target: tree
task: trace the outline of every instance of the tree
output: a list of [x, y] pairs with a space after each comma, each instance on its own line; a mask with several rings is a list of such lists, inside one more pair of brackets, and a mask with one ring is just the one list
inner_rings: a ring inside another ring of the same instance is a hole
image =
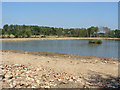
[[63, 28], [58, 28], [56, 32], [59, 38], [62, 34]]
[[9, 39], [11, 34], [11, 33], [10, 29], [8, 32], [7, 30], [8, 36]]
[[114, 37], [115, 35], [114, 30], [111, 30], [107, 32], [107, 37], [115, 38]]
[[113, 31], [115, 32], [115, 37], [120, 38], [120, 30], [115, 29], [117, 30]]
[[56, 30], [53, 26], [51, 29], [51, 33], [52, 35], [56, 35]]
[[68, 29], [58, 28], [51, 27], [37, 26], [29, 25], [31, 26], [27, 25], [14, 25], [12, 24], [10, 25], [7, 24], [3, 26], [2, 35], [4, 38], [6, 34], [7, 35], [8, 35], [9, 38], [11, 34], [15, 36], [14, 37], [18, 38], [17, 37], [21, 38], [20, 37], [22, 38], [31, 37], [33, 34], [36, 38], [36, 36], [41, 34], [46, 35], [58, 35], [58, 37], [60, 36], [75, 37], [97, 37], [98, 34], [101, 36], [112, 37], [120, 37], [120, 30], [111, 30], [107, 27], [103, 27], [99, 28], [99, 31], [101, 31], [101, 30], [105, 32], [102, 32], [103, 34], [98, 33], [98, 28], [99, 27], [96, 27], [92, 26], [86, 29], [84, 28], [72, 28]]
[[8, 31], [9, 29], [8, 24], [7, 24], [3, 26], [3, 30]]
[[2, 29], [0, 27], [0, 38], [2, 34]]
[[98, 29], [98, 27], [95, 27], [95, 31], [94, 29], [95, 33], [95, 37], [97, 37]]
[[11, 33], [14, 29], [14, 25], [12, 23], [9, 27], [9, 31], [10, 29]]
[[32, 35], [30, 30], [27, 30], [26, 33], [27, 38], [30, 38], [31, 36]]
[[14, 29], [13, 34], [15, 38], [20, 38], [21, 37], [20, 32], [19, 30], [15, 30]]
[[79, 37], [87, 37], [87, 33], [88, 33], [86, 29], [84, 28], [80, 29], [79, 30]]
[[7, 24], [3, 26], [3, 30], [7, 33], [4, 34], [8, 34], [8, 38], [9, 36], [10, 38], [11, 32], [9, 28], [8, 24]]
[[95, 31], [97, 31], [98, 28], [96, 28], [93, 26], [92, 26], [86, 30], [88, 30], [88, 37], [89, 37], [93, 36]]
[[[36, 38], [36, 35], [40, 35], [40, 27], [36, 26], [34, 27], [33, 27], [32, 32], [33, 36], [34, 34]], [[31, 29], [30, 28], [30, 30], [31, 30]]]

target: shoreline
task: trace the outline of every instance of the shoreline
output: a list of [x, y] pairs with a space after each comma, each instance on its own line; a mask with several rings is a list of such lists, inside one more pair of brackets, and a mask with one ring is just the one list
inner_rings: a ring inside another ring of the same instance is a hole
[[80, 59], [78, 58], [84, 59], [82, 58], [87, 59], [94, 59], [92, 58], [96, 59], [107, 60], [118, 60], [119, 58], [105, 57], [95, 56], [81, 55], [68, 54], [53, 52], [45, 52], [31, 51], [18, 50], [6, 49], [0, 49], [0, 51], [5, 52], [10, 52], [15, 53], [26, 54], [35, 55], [42, 56], [46, 56], [51, 57], [58, 56], [62, 57], [67, 58]]
[[[5, 88], [34, 88], [32, 87], [39, 88], [85, 88], [83, 87], [92, 88], [105, 88], [105, 87], [109, 88], [109, 86], [114, 88], [115, 87], [114, 83], [117, 83], [118, 75], [119, 75], [118, 70], [118, 59], [112, 58], [89, 56], [73, 55], [56, 53], [38, 52], [23, 51], [15, 50], [8, 50], [2, 49], [0, 52], [2, 55], [2, 61], [1, 65], [2, 65], [4, 71], [3, 74], [5, 78], [1, 80], [4, 81], [2, 87]], [[30, 80], [29, 82], [27, 81]], [[21, 81], [22, 79], [22, 83]]]
[[104, 39], [115, 40], [119, 40], [120, 38], [108, 38], [96, 37], [98, 38], [94, 37], [96, 38], [92, 37], [88, 38], [88, 37], [81, 38], [77, 37], [65, 37], [63, 38], [1, 38], [0, 41], [20, 41], [33, 40], [66, 40], [79, 39]]

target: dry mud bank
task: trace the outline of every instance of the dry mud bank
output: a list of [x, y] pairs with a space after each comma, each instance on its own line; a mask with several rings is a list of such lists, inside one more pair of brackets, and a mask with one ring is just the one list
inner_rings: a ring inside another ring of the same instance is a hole
[[2, 52], [2, 62], [0, 66], [1, 68], [1, 80], [3, 83], [3, 88], [7, 87], [14, 88], [101, 88], [106, 87], [115, 88], [119, 86], [120, 82], [119, 83], [118, 72], [118, 59], [113, 58], [101, 57], [87, 56], [75, 55], [63, 54], [57, 53], [37, 52], [20, 51], [14, 50], [1, 50]]

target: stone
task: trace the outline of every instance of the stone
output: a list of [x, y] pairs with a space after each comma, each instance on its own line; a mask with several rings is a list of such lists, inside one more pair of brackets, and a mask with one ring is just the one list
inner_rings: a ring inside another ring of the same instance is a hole
[[50, 88], [50, 86], [45, 86], [45, 88]]
[[0, 74], [0, 78], [3, 79], [5, 78], [5, 75]]
[[15, 85], [9, 84], [9, 85], [12, 89], [14, 86]]
[[15, 85], [17, 84], [13, 82], [13, 87], [17, 86]]
[[35, 81], [39, 84], [41, 82], [38, 80]]
[[83, 81], [79, 78], [78, 77], [77, 82], [81, 82]]
[[68, 80], [71, 82], [73, 82], [73, 80], [71, 79]]
[[68, 82], [66, 81], [61, 81], [60, 84], [68, 84]]
[[6, 74], [5, 77], [7, 79], [12, 79], [14, 77], [10, 74]]
[[34, 86], [30, 87], [33, 88], [37, 88]]
[[61, 79], [58, 79], [58, 81], [61, 81]]
[[[80, 87], [84, 86], [84, 88], [88, 88], [101, 87], [107, 87], [111, 88], [118, 87], [119, 83], [119, 79], [117, 82], [115, 79], [109, 80], [102, 79], [100, 78], [94, 78], [96, 77], [93, 73], [91, 78], [91, 75], [83, 74], [79, 73], [80, 76], [76, 76], [71, 74], [70, 75], [66, 72], [55, 72], [54, 69], [43, 67], [45, 66], [39, 66], [41, 65], [36, 66], [32, 66], [32, 64], [28, 65], [12, 64], [14, 65], [4, 65], [3, 68], [2, 73], [0, 73], [0, 75], [1, 79], [6, 86], [6, 87], [11, 88], [55, 88], [61, 86], [67, 86], [71, 85], [71, 87]], [[103, 76], [104, 78], [106, 77], [104, 76]], [[88, 76], [90, 77], [85, 77]], [[91, 60], [90, 62], [92, 62]], [[105, 78], [107, 79], [107, 77]]]

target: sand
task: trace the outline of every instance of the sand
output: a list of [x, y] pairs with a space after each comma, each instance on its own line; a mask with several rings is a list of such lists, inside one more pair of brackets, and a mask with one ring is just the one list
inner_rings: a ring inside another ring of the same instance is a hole
[[98, 73], [111, 76], [118, 76], [118, 60], [113, 58], [98, 57], [94, 57], [75, 55], [64, 54], [54, 53], [44, 53], [40, 52], [42, 53], [37, 52], [31, 53], [33, 52], [28, 52], [12, 50], [11, 51], [9, 50], [3, 50], [2, 55], [2, 63], [5, 64], [29, 64], [29, 63], [33, 65], [41, 65], [52, 68], [57, 72], [62, 72], [64, 71], [74, 75], [78, 75], [80, 74], [87, 75], [89, 73]]
[[0, 41], [18, 41], [31, 40], [61, 40], [74, 39], [109, 39], [112, 40], [110, 39], [119, 40], [120, 38], [109, 38], [95, 37], [90, 37], [92, 38], [85, 37], [79, 38], [81, 37], [65, 37], [63, 38], [4, 38], [0, 39]]
[[[116, 58], [99, 57], [91, 56], [73, 55], [67, 54], [54, 53], [40, 52], [22, 51], [16, 50], [7, 50], [3, 49], [5, 50], [0, 50], [2, 54], [2, 59], [1, 63], [4, 65], [8, 65], [19, 64], [26, 65], [26, 66], [30, 64], [33, 66], [38, 66], [38, 65], [53, 69], [56, 73], [59, 72], [66, 72], [71, 75], [71, 74], [75, 76], [81, 76], [84, 80], [84, 78], [88, 78], [94, 76], [95, 76], [96, 79], [101, 78], [104, 80], [106, 80], [110, 79], [110, 77], [114, 78], [118, 78], [118, 59]], [[68, 89], [71, 85], [68, 84]], [[73, 85], [72, 85], [73, 87], [75, 86]], [[61, 86], [62, 88], [64, 87], [62, 86]], [[0, 83], [2, 83], [1, 81]]]

